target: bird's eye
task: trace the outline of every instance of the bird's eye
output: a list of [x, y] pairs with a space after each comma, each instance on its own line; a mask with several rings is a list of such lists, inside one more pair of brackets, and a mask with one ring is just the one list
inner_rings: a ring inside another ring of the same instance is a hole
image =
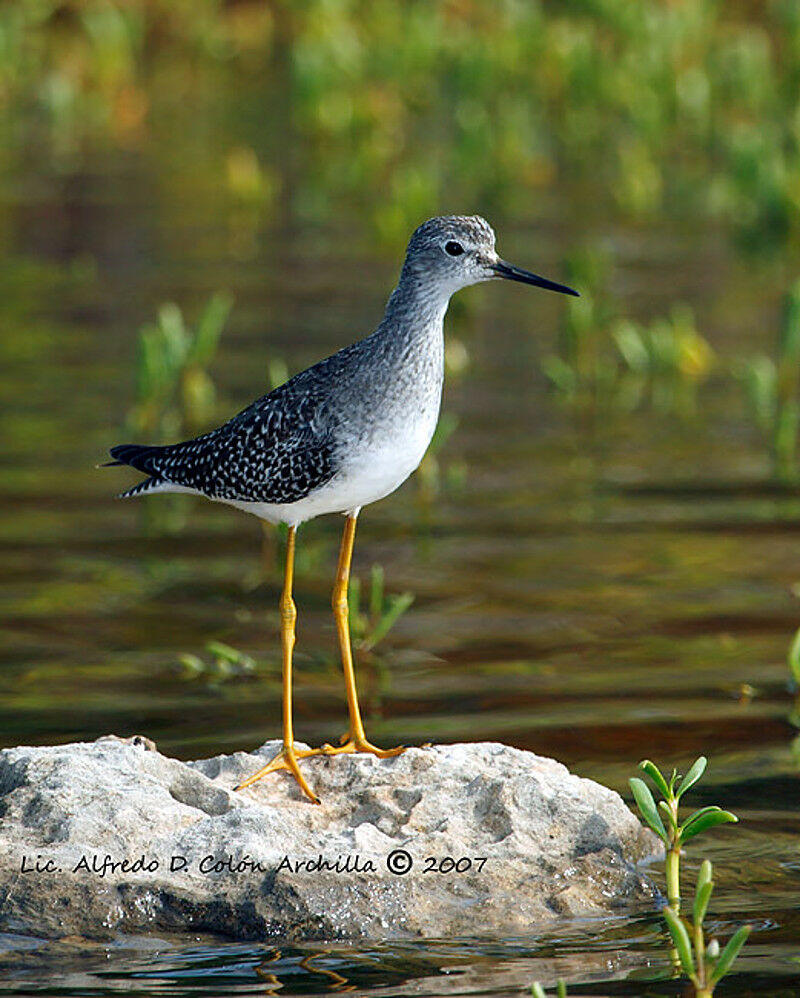
[[462, 245], [456, 241], [448, 241], [445, 245], [444, 250], [450, 255], [455, 257], [463, 254], [464, 250]]

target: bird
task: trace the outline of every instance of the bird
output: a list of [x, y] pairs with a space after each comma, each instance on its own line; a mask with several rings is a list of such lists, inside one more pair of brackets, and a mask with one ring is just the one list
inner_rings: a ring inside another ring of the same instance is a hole
[[[120, 495], [122, 499], [162, 493], [191, 493], [232, 506], [287, 528], [284, 577], [279, 606], [282, 656], [282, 746], [272, 761], [234, 788], [240, 791], [273, 771], [288, 770], [310, 802], [320, 803], [298, 764], [307, 756], [369, 753], [381, 759], [399, 755], [405, 746], [382, 750], [367, 740], [359, 706], [349, 630], [348, 589], [357, 518], [362, 509], [394, 492], [418, 467], [432, 439], [439, 416], [444, 374], [444, 318], [452, 294], [465, 287], [494, 279], [514, 281], [576, 297], [578, 291], [507, 263], [497, 255], [494, 230], [482, 216], [448, 215], [431, 218], [417, 227], [410, 238], [400, 276], [374, 332], [299, 373], [260, 398], [219, 427], [187, 441], [164, 445], [123, 444], [110, 448], [110, 465], [127, 465], [148, 476]], [[293, 597], [295, 542], [299, 525], [331, 512], [345, 517], [332, 597], [350, 725], [337, 746], [326, 744], [318, 748], [296, 748], [293, 729], [292, 668], [297, 613]]]

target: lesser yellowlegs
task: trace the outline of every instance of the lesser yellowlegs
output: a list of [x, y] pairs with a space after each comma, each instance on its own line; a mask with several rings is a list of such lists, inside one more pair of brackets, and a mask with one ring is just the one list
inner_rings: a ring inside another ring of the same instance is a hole
[[[388, 495], [400, 486], [418, 466], [432, 438], [438, 418], [443, 380], [443, 321], [450, 297], [462, 287], [500, 277], [571, 295], [578, 292], [508, 264], [497, 256], [493, 228], [480, 216], [447, 216], [430, 219], [413, 232], [397, 287], [390, 296], [383, 319], [373, 334], [309, 368], [258, 400], [222, 426], [195, 439], [166, 446], [119, 445], [111, 449], [112, 464], [127, 464], [150, 476], [122, 494], [127, 497], [163, 492], [193, 493], [238, 507], [270, 522], [288, 525], [284, 586], [280, 602], [283, 673], [283, 747], [275, 758], [236, 789], [248, 786], [269, 772], [288, 768], [311, 801], [318, 802], [300, 770], [298, 760], [310, 755], [367, 752], [382, 758], [403, 752], [403, 746], [382, 751], [366, 740], [358, 702], [350, 642], [347, 595], [356, 521], [361, 508]], [[298, 525], [324, 513], [342, 513], [346, 517], [332, 600], [343, 666], [350, 725], [339, 745], [309, 750], [295, 749], [292, 720], [292, 655], [295, 638], [296, 611], [292, 596], [295, 538]]]

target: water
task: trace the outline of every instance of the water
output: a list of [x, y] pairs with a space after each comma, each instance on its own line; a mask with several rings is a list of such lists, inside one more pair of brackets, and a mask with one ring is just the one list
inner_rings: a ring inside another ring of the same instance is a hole
[[[549, 394], [538, 364], [553, 348], [564, 299], [499, 283], [462, 293], [451, 312], [448, 329], [466, 345], [471, 365], [446, 388], [445, 410], [460, 421], [439, 457], [442, 489], [433, 500], [417, 479], [363, 515], [356, 540], [355, 573], [365, 578], [374, 562], [385, 566], [388, 592], [412, 591], [416, 603], [359, 671], [368, 735], [378, 743], [495, 739], [547, 754], [623, 792], [641, 757], [681, 768], [702, 752], [711, 762], [694, 804], [722, 803], [742, 819], [689, 847], [689, 879], [704, 856], [714, 861], [717, 883], [710, 922], [724, 935], [744, 920], [756, 928], [722, 994], [792, 995], [800, 992], [800, 871], [797, 760], [784, 654], [800, 616], [796, 595], [800, 502], [793, 491], [769, 486], [766, 454], [722, 365], [704, 389], [694, 417], [648, 411], [578, 420]], [[282, 357], [295, 371], [374, 327], [398, 269], [399, 256], [362, 232], [345, 239], [350, 216], [315, 227], [286, 211], [275, 217], [241, 220], [205, 173], [186, 191], [176, 182], [175, 151], [149, 150], [51, 170], [43, 164], [5, 178], [1, 433], [0, 593], [6, 633], [0, 659], [0, 739], [4, 745], [90, 739], [110, 731], [154, 737], [162, 751], [185, 758], [255, 746], [278, 732], [280, 692], [276, 630], [280, 554], [253, 518], [206, 503], [189, 504], [182, 530], [111, 496], [133, 478], [124, 470], [94, 470], [108, 446], [129, 436], [122, 426], [133, 395], [134, 331], [169, 297], [193, 314], [220, 286], [231, 289], [237, 301], [212, 372], [221, 392], [220, 415], [230, 414], [266, 388], [268, 358]], [[0, 936], [0, 989], [10, 994], [321, 994], [350, 989], [368, 995], [510, 994], [564, 975], [573, 994], [677, 994], [656, 913], [571, 924], [530, 938], [280, 948], [195, 938], [43, 941]], [[764, 348], [775, 324], [780, 281], [736, 258], [713, 233], [704, 240], [680, 220], [630, 232], [601, 216], [579, 226], [562, 206], [547, 202], [524, 224], [493, 216], [506, 258], [558, 279], [562, 255], [578, 241], [594, 236], [613, 243], [615, 290], [639, 316], [663, 314], [675, 298], [693, 302], [701, 329], [723, 358]], [[340, 735], [346, 718], [328, 603], [340, 523], [329, 517], [300, 531], [296, 592], [300, 615], [295, 714], [298, 736], [315, 744]], [[182, 652], [202, 654], [211, 639], [224, 640], [258, 659], [257, 677], [188, 680], [178, 664]]]

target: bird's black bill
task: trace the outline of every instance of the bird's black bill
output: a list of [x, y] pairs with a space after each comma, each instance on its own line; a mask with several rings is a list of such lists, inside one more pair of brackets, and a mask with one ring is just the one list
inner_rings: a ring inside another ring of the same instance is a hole
[[522, 269], [509, 264], [504, 261], [499, 261], [492, 265], [492, 269], [499, 277], [532, 285], [556, 292], [578, 297], [579, 293], [569, 287], [549, 280]]

